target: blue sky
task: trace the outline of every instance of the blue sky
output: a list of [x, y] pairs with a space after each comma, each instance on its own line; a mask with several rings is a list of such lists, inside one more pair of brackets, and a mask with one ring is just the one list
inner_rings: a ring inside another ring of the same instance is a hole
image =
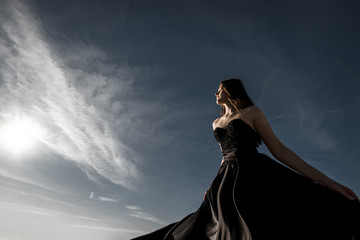
[[[358, 146], [360, 111], [360, 31], [360, 4], [355, 1], [186, 1], [99, 1], [85, 1], [5, 0], [0, 2], [0, 152], [1, 156], [0, 167], [0, 239], [69, 239], [126, 239], [145, 233], [182, 218], [197, 209], [220, 164], [221, 154], [212, 133], [211, 122], [219, 116], [220, 109], [215, 103], [214, 95], [221, 80], [234, 77], [242, 79], [255, 104], [263, 110], [278, 137], [306, 161], [335, 180], [351, 188], [360, 196], [360, 150]], [[31, 144], [18, 148], [27, 136]], [[269, 153], [262, 145], [258, 151]]]

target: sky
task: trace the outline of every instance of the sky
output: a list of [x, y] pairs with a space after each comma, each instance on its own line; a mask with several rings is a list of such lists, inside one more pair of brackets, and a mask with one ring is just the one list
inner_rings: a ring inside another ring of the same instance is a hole
[[[221, 153], [212, 132], [212, 122], [219, 116], [220, 108], [215, 102], [215, 94], [221, 80], [240, 77], [256, 106], [261, 108], [279, 139], [307, 162], [333, 179], [347, 186], [360, 196], [360, 150], [359, 146], [360, 120], [360, 3], [356, 1], [332, 0], [302, 1], [228, 0], [224, 1], [186, 0], [179, 1], [113, 0], [48, 1], [44, 0], [0, 0], [0, 215], [0, 239], [68, 240], [83, 239], [122, 240], [144, 234], [181, 219], [199, 207], [204, 193], [217, 173], [221, 160]], [[264, 145], [258, 151], [270, 154]]]

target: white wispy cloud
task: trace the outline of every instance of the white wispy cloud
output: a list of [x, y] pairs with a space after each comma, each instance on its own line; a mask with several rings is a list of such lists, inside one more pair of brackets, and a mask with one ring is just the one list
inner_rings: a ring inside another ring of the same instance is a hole
[[[68, 196], [59, 193], [55, 190], [43, 188], [43, 187], [37, 184], [32, 184], [23, 179], [8, 178], [1, 175], [1, 179], [0, 192], [1, 190], [0, 206], [8, 206], [8, 208], [16, 212], [25, 209], [41, 209], [42, 212], [49, 213], [55, 213], [56, 216], [58, 212], [67, 215], [76, 215], [78, 214], [82, 216], [89, 214], [89, 210], [85, 206], [81, 206], [68, 200]], [[14, 205], [16, 207], [9, 208]]]
[[136, 206], [132, 206], [128, 205], [130, 206], [126, 206], [127, 209], [134, 210], [141, 210], [141, 208]]
[[129, 214], [129, 216], [130, 216], [145, 220], [160, 224], [161, 225], [165, 225], [166, 223], [166, 222], [160, 219], [145, 211], [139, 207], [138, 206], [134, 206], [128, 205], [130, 206], [124, 206], [128, 209], [131, 210]]
[[101, 238], [106, 239], [113, 239], [117, 238], [124, 239], [128, 239], [132, 236], [139, 235], [144, 232], [133, 229], [125, 224], [119, 226], [118, 222], [109, 221], [101, 219], [95, 219], [87, 217], [79, 216], [75, 214], [68, 214], [61, 211], [52, 210], [47, 208], [37, 207], [21, 204], [0, 202], [0, 208], [2, 215], [6, 221], [2, 221], [2, 227], [8, 231], [1, 231], [1, 239], [18, 239], [25, 238], [22, 236], [29, 236], [29, 239], [56, 239], [74, 239], [78, 238], [85, 239], [97, 239]]
[[137, 233], [143, 233], [143, 231], [136, 230], [130, 229], [117, 228], [105, 227], [89, 225], [81, 225], [73, 224], [68, 226], [79, 228], [84, 228], [94, 230], [104, 231], [109, 232], [120, 232]]
[[25, 213], [29, 214], [53, 216], [57, 215], [57, 212], [49, 209], [47, 209], [31, 206], [27, 206], [9, 203], [0, 202], [1, 209], [6, 209], [14, 213]]
[[[1, 97], [0, 117], [1, 123], [11, 121], [14, 115], [22, 115], [40, 124], [46, 131], [46, 136], [41, 141], [52, 150], [70, 160], [78, 162], [80, 167], [90, 175], [92, 171], [103, 176], [112, 182], [128, 188], [134, 189], [137, 182], [141, 179], [141, 175], [137, 170], [132, 159], [123, 155], [129, 150], [114, 137], [108, 123], [77, 89], [74, 83], [73, 75], [66, 71], [70, 70], [62, 64], [60, 59], [47, 42], [38, 20], [34, 18], [28, 8], [21, 1], [8, 1], [3, 9], [0, 16], [1, 28], [0, 50], [1, 54], [0, 67], [1, 80], [0, 91]], [[83, 77], [91, 78], [96, 84], [109, 81], [106, 76], [102, 76], [97, 73], [77, 73]], [[103, 92], [94, 97], [109, 97], [107, 91], [112, 89], [103, 89]], [[119, 103], [114, 102], [112, 109], [122, 108]]]
[[109, 197], [99, 196], [95, 196], [97, 195], [93, 192], [90, 192], [89, 198], [93, 200], [97, 200], [101, 202], [111, 202], [116, 203], [120, 202], [120, 199]]
[[99, 219], [86, 217], [87, 216], [78, 216], [79, 219], [82, 219], [94, 221], [99, 221]]
[[119, 200], [114, 198], [104, 197], [99, 197], [99, 199], [98, 197], [99, 201], [106, 202], [116, 202], [114, 203], [119, 202]]

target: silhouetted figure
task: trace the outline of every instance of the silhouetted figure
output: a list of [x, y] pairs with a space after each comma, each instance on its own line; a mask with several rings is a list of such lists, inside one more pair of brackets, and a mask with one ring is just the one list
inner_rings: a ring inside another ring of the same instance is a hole
[[[198, 210], [178, 222], [169, 225], [152, 233], [132, 239], [136, 240], [274, 240], [360, 240], [360, 202], [355, 193], [348, 188], [334, 181], [308, 164], [281, 143], [275, 135], [261, 110], [253, 104], [240, 80], [236, 79], [230, 79], [221, 82], [216, 97], [217, 104], [222, 107], [221, 116], [213, 122], [214, 135], [220, 146], [223, 155], [223, 159], [218, 173], [205, 194], [204, 200]], [[275, 158], [294, 170], [292, 170], [263, 154], [257, 152], [257, 148], [263, 141]]]

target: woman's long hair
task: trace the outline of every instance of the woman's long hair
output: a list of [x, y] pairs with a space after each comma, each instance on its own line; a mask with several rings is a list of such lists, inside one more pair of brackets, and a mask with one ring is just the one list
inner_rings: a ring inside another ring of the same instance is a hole
[[[235, 107], [238, 112], [241, 112], [241, 109], [254, 105], [253, 102], [246, 92], [245, 88], [240, 79], [239, 79], [231, 78], [233, 79], [229, 79], [222, 81], [221, 82], [221, 86], [222, 84], [224, 90], [229, 96], [229, 100], [231, 104]], [[222, 107], [220, 115], [223, 116], [225, 113], [225, 109], [226, 108]]]
[[[254, 106], [253, 102], [246, 92], [245, 88], [240, 79], [229, 79], [222, 81], [221, 84], [224, 90], [229, 96], [229, 102], [235, 107], [237, 111], [243, 113], [245, 116], [248, 115], [241, 110], [243, 109], [250, 106]], [[261, 143], [262, 145], [262, 140], [260, 136], [256, 133], [256, 147], [258, 147]], [[223, 116], [225, 113], [225, 109], [226, 108], [222, 107], [220, 115]]]

